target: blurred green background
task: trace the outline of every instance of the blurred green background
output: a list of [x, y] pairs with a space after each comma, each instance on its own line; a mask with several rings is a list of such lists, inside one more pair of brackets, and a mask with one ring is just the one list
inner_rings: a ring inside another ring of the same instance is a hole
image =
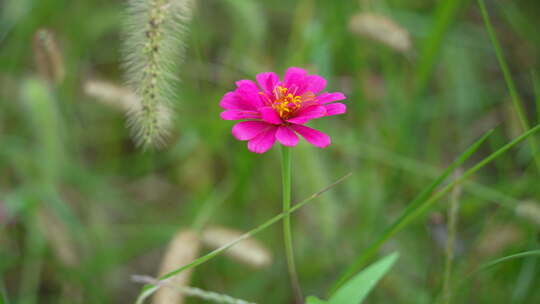
[[[87, 93], [88, 82], [96, 78], [118, 86], [123, 84], [121, 41], [124, 1], [3, 0], [0, 5], [0, 292], [6, 303], [132, 303], [142, 285], [130, 281], [133, 274], [157, 275], [169, 241], [180, 231], [218, 225], [245, 232], [281, 211], [279, 148], [257, 156], [229, 134], [233, 123], [219, 119], [219, 100], [240, 79], [253, 79], [258, 72], [275, 71], [281, 74], [289, 66], [300, 66], [329, 79], [328, 91], [342, 91], [347, 95], [348, 114], [311, 123], [332, 137], [332, 146], [321, 151], [303, 142], [293, 150], [293, 198], [297, 202], [351, 171], [353, 177], [293, 215], [294, 240], [298, 270], [304, 293], [324, 297], [337, 276], [402, 212], [408, 202], [437, 176], [457, 155], [489, 129], [496, 127], [496, 132], [466, 164], [466, 168], [523, 132], [516, 114], [476, 2], [464, 0], [338, 0], [199, 0], [185, 42], [187, 49], [179, 78], [171, 136], [163, 149], [144, 151], [135, 146], [126, 125], [126, 114], [112, 103]], [[516, 252], [538, 249], [540, 201], [539, 172], [529, 145], [523, 144], [485, 168], [455, 194], [461, 207], [458, 219], [456, 255], [451, 280], [453, 303], [540, 303], [540, 264], [537, 257], [512, 260], [467, 280], [467, 274], [486, 261]], [[369, 298], [367, 303], [434, 303], [441, 293], [447, 229], [448, 197], [384, 246], [381, 254], [397, 250], [402, 257]], [[531, 126], [540, 123], [540, 84], [536, 77], [540, 55], [540, 2], [532, 0], [493, 0], [486, 3]], [[260, 303], [292, 303], [279, 224], [256, 236], [273, 258], [269, 266], [254, 268], [222, 256], [194, 269], [189, 285]], [[55, 85], [46, 83], [36, 64], [36, 32], [43, 27], [56, 36], [66, 76]], [[203, 303], [193, 298], [186, 303]], [[210, 249], [204, 246], [198, 256]]]

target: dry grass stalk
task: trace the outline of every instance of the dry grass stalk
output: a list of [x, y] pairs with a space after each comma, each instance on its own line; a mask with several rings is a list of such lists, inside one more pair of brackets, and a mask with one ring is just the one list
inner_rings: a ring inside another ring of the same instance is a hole
[[[196, 259], [200, 249], [200, 243], [197, 234], [189, 230], [183, 230], [178, 232], [174, 238], [170, 243], [161, 264], [159, 275], [160, 276], [164, 275]], [[169, 285], [177, 287], [176, 289], [170, 288], [161, 288], [155, 293], [152, 304], [180, 304], [184, 303], [184, 299], [181, 288], [188, 285], [190, 280], [192, 269], [189, 269], [167, 280]]]
[[34, 58], [39, 74], [53, 84], [59, 84], [63, 82], [65, 75], [64, 61], [61, 49], [55, 35], [51, 30], [42, 28], [43, 29], [38, 29], [34, 35], [33, 44]]
[[382, 15], [371, 13], [360, 13], [353, 16], [350, 21], [349, 27], [352, 32], [360, 36], [372, 39], [382, 43], [398, 51], [405, 53], [409, 52], [412, 46], [409, 32], [389, 18]]
[[[271, 252], [258, 241], [252, 238], [243, 241], [232, 247], [223, 253], [241, 263], [257, 268], [261, 268], [269, 266], [272, 260]], [[213, 249], [218, 248], [226, 244], [227, 244], [243, 235], [243, 232], [231, 229], [220, 227], [209, 227], [202, 232], [201, 241], [207, 246]]]

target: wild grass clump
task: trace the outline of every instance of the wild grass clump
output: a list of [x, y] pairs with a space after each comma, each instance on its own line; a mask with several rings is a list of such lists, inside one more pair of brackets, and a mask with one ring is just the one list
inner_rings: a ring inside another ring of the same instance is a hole
[[175, 87], [178, 82], [178, 70], [183, 57], [187, 27], [193, 10], [191, 0], [129, 0], [128, 5], [126, 23], [124, 29], [124, 65], [129, 86], [133, 89], [139, 100], [129, 111], [129, 125], [138, 144], [144, 147], [159, 146], [163, 144], [170, 127], [172, 115], [171, 109], [176, 98]]

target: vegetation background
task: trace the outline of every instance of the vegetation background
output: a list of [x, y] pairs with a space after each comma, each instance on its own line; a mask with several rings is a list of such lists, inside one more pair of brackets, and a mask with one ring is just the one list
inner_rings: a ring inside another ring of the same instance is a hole
[[[297, 202], [351, 171], [353, 177], [293, 215], [294, 240], [299, 277], [305, 294], [324, 297], [334, 281], [368, 245], [401, 214], [407, 204], [458, 155], [490, 128], [497, 128], [485, 145], [464, 165], [465, 169], [523, 132], [476, 2], [464, 0], [386, 0], [382, 1], [274, 0], [198, 0], [185, 42], [185, 60], [180, 69], [171, 134], [164, 149], [144, 151], [136, 147], [126, 126], [126, 114], [117, 98], [102, 98], [88, 87], [96, 79], [119, 86], [123, 84], [121, 31], [125, 1], [5, 0], [0, 2], [0, 292], [5, 303], [133, 303], [142, 285], [132, 282], [131, 274], [158, 275], [169, 241], [182, 231], [204, 232], [211, 225], [246, 232], [281, 211], [279, 148], [260, 156], [251, 153], [229, 133], [232, 123], [219, 119], [219, 99], [240, 79], [252, 79], [258, 72], [275, 71], [281, 74], [289, 66], [300, 66], [328, 78], [330, 91], [343, 91], [348, 97], [348, 114], [313, 124], [332, 136], [333, 144], [323, 151], [303, 143], [293, 150], [293, 197]], [[453, 303], [540, 303], [540, 264], [536, 256], [512, 260], [471, 277], [467, 275], [481, 264], [501, 256], [539, 248], [540, 206], [539, 173], [530, 144], [522, 144], [494, 161], [383, 246], [381, 255], [398, 250], [401, 259], [368, 298], [368, 303], [433, 303], [440, 298], [444, 276], [449, 201], [453, 198], [460, 206], [455, 234], [455, 257], [449, 282]], [[280, 224], [258, 234], [258, 247], [270, 261], [252, 266], [221, 256], [194, 269], [189, 285], [260, 303], [292, 303], [282, 246]], [[531, 127], [540, 123], [540, 83], [536, 77], [540, 56], [540, 2], [532, 0], [491, 0], [486, 3]], [[40, 59], [40, 33], [55, 36], [58, 42], [57, 59]], [[37, 69], [41, 60], [49, 63], [54, 84], [44, 82], [45, 71]], [[194, 240], [182, 243], [180, 249], [200, 246]], [[208, 240], [193, 258], [213, 247]], [[200, 303], [192, 297], [186, 303]]]

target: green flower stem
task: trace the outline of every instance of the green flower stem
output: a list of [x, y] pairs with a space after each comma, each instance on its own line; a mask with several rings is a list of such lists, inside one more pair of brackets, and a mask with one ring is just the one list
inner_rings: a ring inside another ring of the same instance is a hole
[[291, 208], [291, 163], [290, 148], [282, 146], [282, 176], [283, 198], [283, 211], [285, 214], [283, 221], [284, 243], [288, 269], [292, 287], [294, 292], [297, 303], [302, 303], [302, 294], [295, 266], [292, 242], [291, 225], [290, 216], [289, 212]]

